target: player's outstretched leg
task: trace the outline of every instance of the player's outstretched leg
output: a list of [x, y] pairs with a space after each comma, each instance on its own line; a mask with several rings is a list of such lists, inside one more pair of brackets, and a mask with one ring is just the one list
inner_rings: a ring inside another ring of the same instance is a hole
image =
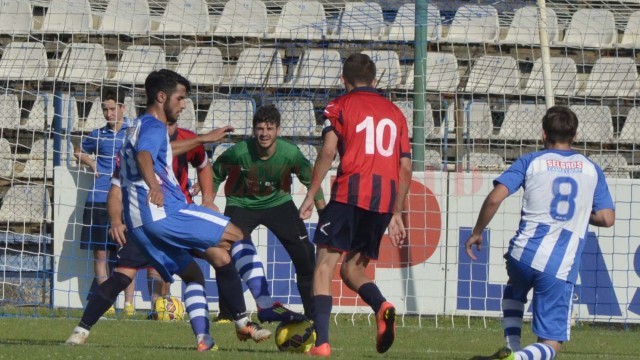
[[208, 306], [204, 289], [204, 276], [195, 261], [192, 261], [179, 275], [186, 287], [184, 296], [185, 300], [185, 307], [190, 319], [190, 324], [196, 337], [197, 349], [199, 352], [210, 351], [214, 351], [218, 349], [214, 341], [209, 332], [209, 317]]
[[515, 352], [505, 346], [493, 354], [488, 356], [476, 356], [470, 359], [472, 360], [499, 360], [503, 359], [510, 360], [551, 360], [555, 359], [557, 352], [551, 345], [539, 342], [530, 345], [521, 350]]
[[91, 328], [100, 318], [114, 303], [119, 293], [125, 289], [132, 281], [132, 277], [127, 276], [124, 272], [133, 271], [133, 276], [135, 276], [135, 270], [131, 269], [116, 269], [109, 278], [100, 285], [94, 293], [83, 314], [81, 320], [67, 340], [65, 344], [74, 345], [79, 345], [85, 343]]
[[521, 332], [522, 328], [525, 303], [516, 297], [514, 293], [513, 285], [508, 283], [504, 290], [502, 302], [502, 309], [504, 321], [504, 334], [506, 347], [514, 351], [520, 350], [521, 346]]

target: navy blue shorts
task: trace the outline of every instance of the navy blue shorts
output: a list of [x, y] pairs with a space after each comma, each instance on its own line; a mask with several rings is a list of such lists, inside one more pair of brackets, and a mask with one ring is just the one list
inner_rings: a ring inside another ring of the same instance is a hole
[[124, 246], [120, 247], [117, 251], [116, 259], [115, 268], [121, 267], [135, 269], [139, 269], [152, 268], [151, 262], [147, 259], [146, 255], [142, 252], [133, 239], [129, 236], [127, 236], [127, 241]]
[[109, 238], [108, 232], [110, 224], [106, 203], [94, 202], [90, 202], [85, 204], [83, 215], [83, 222], [80, 243], [80, 248], [84, 250], [116, 250], [118, 245]]
[[359, 252], [366, 257], [372, 259], [376, 260], [378, 256], [381, 240], [390, 222], [392, 215], [391, 213], [380, 213], [367, 210], [351, 205], [330, 201], [320, 215], [317, 227], [314, 236], [314, 243], [319, 246], [322, 246], [343, 252]]

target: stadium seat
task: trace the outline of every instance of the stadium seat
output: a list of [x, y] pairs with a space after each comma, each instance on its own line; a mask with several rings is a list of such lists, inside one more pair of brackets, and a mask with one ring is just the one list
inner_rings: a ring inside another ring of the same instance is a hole
[[15, 185], [11, 186], [3, 198], [2, 206], [0, 208], [0, 222], [15, 222], [38, 223], [51, 220], [51, 207], [49, 191], [42, 184], [34, 185]]
[[493, 125], [491, 114], [491, 110], [489, 104], [485, 102], [480, 102], [468, 101], [470, 102], [465, 102], [463, 124], [463, 137], [467, 139], [487, 139], [492, 137]]
[[458, 8], [446, 37], [441, 39], [442, 42], [453, 43], [494, 43], [498, 40], [499, 34], [499, 27], [498, 12], [493, 6], [487, 5], [465, 5]]
[[478, 58], [472, 67], [466, 87], [466, 92], [482, 93], [505, 94], [519, 94], [520, 74], [516, 60], [509, 56], [483, 56]]
[[218, 85], [222, 80], [224, 74], [222, 54], [218, 48], [212, 47], [187, 47], [178, 55], [178, 64], [175, 71], [183, 75], [193, 84], [212, 86]]
[[8, 139], [4, 138], [0, 138], [0, 158], [5, 159], [9, 159], [13, 158], [12, 144], [10, 143]]
[[628, 163], [626, 159], [620, 154], [593, 154], [588, 157], [601, 168], [607, 177], [624, 178], [628, 179], [631, 178], [628, 168]]
[[328, 36], [332, 39], [344, 41], [365, 40], [369, 41], [378, 40], [385, 30], [385, 25], [381, 5], [375, 2], [346, 2], [345, 7], [340, 16], [338, 27], [332, 35]]
[[274, 102], [281, 115], [281, 130], [280, 135], [290, 137], [301, 137], [305, 138], [310, 137], [317, 136], [316, 131], [316, 121], [315, 112], [311, 100], [298, 99], [294, 100], [281, 100]]
[[210, 19], [207, 4], [205, 0], [169, 0], [156, 30], [152, 28], [151, 34], [178, 35], [204, 35], [210, 31]]
[[[0, 128], [7, 129], [16, 129], [20, 127], [21, 117], [21, 110], [18, 99], [17, 95], [11, 94], [6, 94], [4, 95], [0, 95]], [[0, 139], [5, 141], [7, 139]]]
[[[402, 5], [399, 9], [393, 23], [391, 23], [387, 34], [382, 36], [381, 40], [410, 42], [415, 40], [415, 3], [408, 3]], [[442, 28], [439, 10], [434, 4], [428, 4], [427, 11], [428, 11], [426, 29], [427, 27], [426, 40], [429, 41], [438, 41], [438, 40], [442, 34]]]
[[51, 33], [82, 33], [86, 34], [93, 31], [92, 27], [93, 23], [89, 0], [51, 0], [47, 9], [40, 32]]
[[[459, 75], [457, 59], [454, 54], [446, 53], [430, 52], [426, 58], [426, 73], [425, 90], [429, 91], [450, 92], [455, 92], [459, 82]], [[414, 86], [415, 76], [414, 67], [410, 66], [404, 86], [407, 89], [412, 90]]]
[[[569, 57], [551, 57], [550, 62], [553, 90], [555, 96], [572, 96], [576, 94], [577, 90], [577, 68], [573, 59]], [[525, 94], [543, 96], [544, 94], [544, 85], [542, 65], [542, 59], [540, 58], [535, 61], [524, 91]]]
[[[409, 138], [412, 138], [414, 129], [413, 116], [413, 101], [397, 101], [393, 103], [401, 110], [407, 121], [408, 130], [408, 134]], [[425, 138], [431, 138], [435, 137], [435, 128], [432, 108], [429, 102], [425, 102], [425, 106], [424, 133]]]
[[613, 134], [613, 126], [611, 112], [608, 106], [588, 105], [572, 105], [571, 108], [580, 120], [577, 132], [577, 141], [592, 142], [607, 142], [612, 140]]
[[640, 108], [634, 106], [629, 112], [626, 118], [624, 125], [621, 130], [618, 139], [619, 143], [632, 144], [640, 144]]
[[304, 156], [306, 158], [310, 161], [312, 165], [314, 164], [317, 158], [318, 154], [317, 148], [314, 145], [305, 143], [298, 143], [296, 144]]
[[103, 15], [97, 33], [106, 34], [144, 35], [148, 33], [151, 20], [149, 6], [147, 0], [109, 0], [105, 11]]
[[186, 98], [185, 101], [186, 107], [182, 111], [178, 119], [178, 126], [185, 129], [195, 132], [198, 124], [197, 117], [194, 105], [193, 100]]
[[442, 170], [443, 168], [442, 156], [439, 152], [434, 150], [426, 149], [424, 156], [424, 160], [425, 170]]
[[233, 72], [233, 75], [229, 83], [231, 86], [248, 87], [276, 87], [283, 83], [285, 73], [281, 57], [277, 49], [271, 48], [246, 48], [240, 53], [238, 62]]
[[629, 18], [626, 25], [622, 38], [617, 46], [624, 48], [640, 48], [640, 10], [632, 13]]
[[102, 45], [93, 43], [72, 43], [65, 48], [58, 66], [55, 73], [55, 79], [58, 81], [63, 81], [83, 83], [94, 83], [101, 84], [103, 80], [107, 77], [107, 65], [105, 51]]
[[322, 88], [336, 88], [341, 86], [339, 79], [342, 71], [342, 66], [340, 54], [337, 50], [329, 49], [309, 49], [304, 52], [300, 60], [296, 65], [290, 87], [307, 89]]
[[266, 4], [259, 0], [230, 0], [225, 5], [221, 16], [217, 24], [213, 36], [234, 37], [263, 37], [267, 31], [268, 24]]
[[131, 97], [125, 97], [124, 103], [125, 107], [125, 115], [128, 119], [133, 120], [137, 118], [138, 117], [136, 105], [133, 98]]
[[124, 50], [118, 63], [117, 71], [111, 81], [126, 84], [135, 84], [142, 85], [149, 73], [155, 70], [166, 68], [165, 51], [159, 46], [130, 45]]
[[13, 42], [6, 46], [0, 60], [0, 79], [7, 80], [38, 81], [44, 80], [48, 73], [49, 66], [45, 49], [43, 43], [37, 42], [23, 43], [25, 42]]
[[[38, 94], [35, 100], [32, 108], [28, 116], [26, 124], [20, 126], [25, 129], [41, 131], [45, 130], [52, 125], [54, 114], [54, 94]], [[78, 109], [75, 97], [72, 97], [68, 94], [62, 94], [62, 104], [61, 123], [62, 129], [67, 129], [70, 124], [71, 126], [71, 130], [78, 130]]]
[[[29, 155], [29, 159], [39, 160], [50, 159], [50, 160], [54, 158], [54, 139], [38, 139], [33, 142], [31, 146]], [[69, 143], [70, 146], [69, 151], [67, 151], [68, 145], [65, 138], [63, 137], [61, 147], [61, 156], [64, 160], [69, 155], [73, 156], [74, 148], [73, 144]], [[44, 148], [46, 143], [46, 149]]]
[[468, 170], [477, 169], [483, 171], [503, 171], [506, 167], [504, 160], [499, 154], [493, 153], [489, 153], [469, 152], [463, 156], [462, 164], [463, 168]]
[[[45, 139], [41, 139], [35, 141], [32, 145], [28, 160], [26, 162], [21, 172], [14, 173], [17, 178], [35, 179], [52, 178], [53, 176], [53, 164], [54, 154], [53, 139], [48, 139], [46, 142], [46, 153], [45, 150]], [[67, 140], [63, 138], [62, 143], [61, 163], [66, 164], [68, 159], [73, 164], [75, 164], [75, 158], [73, 155], [73, 146], [67, 149]]]
[[532, 104], [519, 103], [509, 105], [505, 114], [503, 122], [499, 132], [495, 138], [507, 140], [526, 140], [530, 141], [542, 139], [542, 118], [546, 111], [546, 105], [542, 104]]
[[13, 159], [1, 158], [0, 159], [0, 179], [10, 179], [13, 177], [14, 165], [15, 161]]
[[32, 28], [33, 16], [32, 8], [30, 2], [17, 0], [4, 0], [0, 5], [0, 34], [19, 35], [29, 34]]
[[377, 88], [382, 89], [394, 89], [398, 88], [402, 80], [402, 73], [398, 54], [394, 51], [388, 50], [369, 50], [365, 51], [362, 51], [362, 54], [366, 54], [372, 59], [376, 66], [376, 72]]
[[[498, 41], [503, 44], [538, 45], [540, 44], [539, 32], [538, 8], [535, 6], [526, 6], [516, 10], [506, 36], [503, 40]], [[556, 13], [553, 9], [547, 8], [546, 10], [548, 42], [555, 42], [559, 41], [560, 30]]]
[[252, 121], [255, 109], [255, 102], [251, 99], [213, 99], [206, 115], [203, 127], [199, 129], [198, 133], [205, 133], [214, 129], [227, 125], [233, 126], [235, 130], [232, 134], [238, 136], [251, 136], [252, 132]]
[[565, 33], [564, 40], [557, 42], [556, 45], [572, 47], [587, 48], [601, 48], [612, 47], [617, 41], [617, 32], [614, 17], [611, 11], [604, 9], [579, 9], [573, 15], [571, 21]]
[[593, 67], [591, 72], [585, 80], [584, 89], [579, 95], [598, 97], [615, 97], [634, 96], [636, 91], [636, 82], [638, 74], [634, 58], [624, 57], [610, 57], [598, 59]]
[[217, 145], [216, 143], [212, 156], [212, 161], [214, 161], [223, 153], [228, 149], [234, 145], [233, 143], [218, 143]]
[[325, 11], [324, 7], [320, 1], [314, 1], [290, 0], [284, 6], [278, 18], [278, 21], [274, 32], [266, 35], [270, 38], [304, 40], [321, 40], [327, 33], [327, 25]]

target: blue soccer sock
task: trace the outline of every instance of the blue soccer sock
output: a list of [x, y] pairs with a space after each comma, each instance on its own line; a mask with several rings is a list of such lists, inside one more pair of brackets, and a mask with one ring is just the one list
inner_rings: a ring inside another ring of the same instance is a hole
[[519, 351], [513, 353], [515, 360], [552, 360], [556, 358], [556, 353], [552, 346], [542, 343], [535, 343], [530, 345]]
[[185, 295], [184, 293], [186, 310], [189, 316], [192, 329], [196, 336], [209, 334], [209, 312], [203, 285], [195, 282], [186, 283]]
[[508, 284], [505, 289], [502, 301], [502, 308], [504, 320], [504, 333], [506, 346], [514, 352], [520, 350], [521, 346], [521, 334], [523, 322], [523, 318], [525, 303], [518, 300], [514, 299], [513, 295], [512, 286]]
[[330, 318], [332, 306], [332, 296], [328, 295], [317, 295], [312, 298], [313, 300], [315, 312], [314, 317], [314, 327], [316, 331], [316, 340], [315, 345], [319, 346], [324, 343], [329, 343], [329, 328]]
[[274, 302], [269, 291], [267, 281], [264, 270], [263, 264], [257, 254], [257, 250], [249, 238], [234, 243], [231, 249], [231, 255], [237, 270], [242, 279], [249, 289], [256, 302], [257, 306], [262, 309], [273, 307]]
[[386, 300], [382, 294], [379, 289], [373, 282], [363, 284], [358, 290], [357, 293], [362, 299], [366, 303], [372, 308], [375, 314], [377, 314], [381, 306]]

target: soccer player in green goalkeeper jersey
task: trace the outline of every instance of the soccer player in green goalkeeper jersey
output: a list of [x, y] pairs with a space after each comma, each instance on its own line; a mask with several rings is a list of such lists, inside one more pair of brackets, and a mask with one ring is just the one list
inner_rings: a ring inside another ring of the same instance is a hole
[[[280, 113], [273, 104], [259, 107], [253, 119], [253, 137], [236, 144], [221, 154], [213, 164], [214, 174], [214, 195], [221, 184], [226, 178], [225, 191], [227, 200], [224, 214], [243, 231], [244, 239], [232, 246], [231, 253], [237, 269], [256, 301], [259, 322], [284, 321], [302, 321], [304, 317], [285, 308], [271, 298], [263, 266], [251, 238], [252, 231], [259, 225], [263, 225], [276, 235], [290, 256], [295, 267], [298, 288], [306, 316], [311, 317], [313, 313], [311, 297], [315, 254], [314, 249], [303, 221], [299, 217], [297, 208], [290, 195], [293, 174], [308, 188], [310, 185], [313, 167], [296, 146], [278, 137], [280, 130]], [[315, 198], [315, 206], [319, 212], [325, 205], [323, 193], [319, 191]], [[225, 303], [220, 303], [221, 315], [224, 315]]]

